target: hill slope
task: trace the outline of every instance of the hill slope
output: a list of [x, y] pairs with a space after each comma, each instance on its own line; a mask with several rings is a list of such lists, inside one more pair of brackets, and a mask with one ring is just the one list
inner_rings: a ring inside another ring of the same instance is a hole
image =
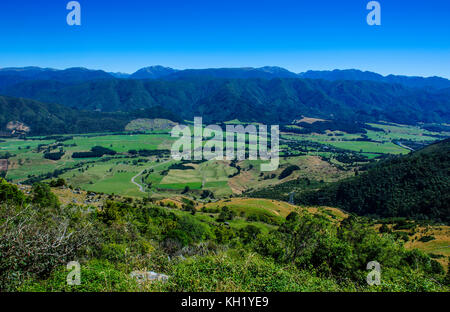
[[9, 132], [7, 128], [8, 123], [13, 122], [23, 123], [30, 128], [30, 134], [36, 135], [47, 134], [80, 133], [112, 131], [121, 131], [125, 130], [125, 126], [132, 120], [141, 117], [154, 118], [159, 117], [179, 121], [178, 117], [160, 107], [154, 107], [150, 109], [135, 111], [127, 113], [105, 113], [89, 111], [81, 111], [60, 105], [52, 104], [48, 104], [28, 99], [0, 96], [0, 131]]
[[450, 155], [450, 138], [410, 154], [386, 160], [376, 164], [366, 172], [354, 177], [322, 187], [317, 190], [307, 190], [318, 187], [317, 183], [299, 183], [290, 182], [276, 186], [272, 189], [258, 192], [248, 196], [256, 196], [277, 198], [281, 192], [287, 193], [287, 187], [296, 190], [296, 186], [307, 191], [297, 194], [294, 199], [296, 204], [323, 205], [337, 207], [361, 215], [370, 215], [382, 217], [409, 217], [419, 219], [427, 219], [446, 222], [450, 222]]
[[395, 216], [402, 216], [423, 219], [432, 219], [450, 222], [450, 160], [450, 139], [431, 145], [420, 151], [404, 156], [381, 162], [361, 175], [324, 188], [317, 192], [308, 193], [297, 199], [302, 202], [333, 205], [344, 209], [348, 211], [366, 215], [370, 214], [384, 217]]

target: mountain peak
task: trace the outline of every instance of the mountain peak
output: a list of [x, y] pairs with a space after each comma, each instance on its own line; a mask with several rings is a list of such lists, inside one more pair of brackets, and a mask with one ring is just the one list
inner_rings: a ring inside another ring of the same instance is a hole
[[134, 79], [157, 79], [171, 74], [177, 71], [178, 70], [169, 67], [165, 67], [160, 65], [152, 65], [154, 66], [150, 66], [142, 68], [137, 71], [131, 75], [130, 76], [129, 78]]

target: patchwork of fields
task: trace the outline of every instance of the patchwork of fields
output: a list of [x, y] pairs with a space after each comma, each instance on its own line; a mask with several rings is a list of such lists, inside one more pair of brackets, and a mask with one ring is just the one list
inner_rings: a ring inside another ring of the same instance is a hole
[[[260, 171], [261, 160], [247, 160], [235, 162], [223, 161], [184, 162], [185, 168], [170, 167], [178, 162], [170, 159], [170, 155], [141, 155], [135, 151], [169, 151], [175, 139], [168, 132], [157, 131], [138, 134], [116, 133], [101, 133], [48, 137], [18, 138], [4, 139], [0, 144], [0, 158], [8, 158], [9, 165], [6, 177], [13, 182], [47, 181], [56, 177], [62, 177], [73, 187], [91, 191], [137, 197], [156, 195], [170, 195], [186, 192], [193, 196], [199, 197], [204, 189], [211, 191], [216, 199], [277, 184], [301, 177], [319, 181], [332, 182], [352, 175], [354, 168], [379, 156], [386, 155], [406, 154], [410, 151], [406, 145], [410, 142], [421, 144], [432, 142], [439, 136], [444, 137], [450, 133], [435, 133], [417, 127], [391, 124], [369, 124], [384, 131], [368, 131], [364, 134], [350, 134], [339, 131], [328, 131], [323, 134], [282, 133], [280, 143], [282, 156], [278, 170], [267, 173]], [[116, 152], [114, 156], [106, 155], [102, 157], [80, 158], [72, 158], [74, 153], [89, 151], [93, 146], [101, 146]], [[58, 161], [45, 158], [45, 153], [63, 151], [63, 155]], [[289, 176], [279, 179], [280, 173], [289, 166], [297, 166], [299, 170], [294, 170]], [[345, 161], [346, 156], [354, 157], [349, 161]]]

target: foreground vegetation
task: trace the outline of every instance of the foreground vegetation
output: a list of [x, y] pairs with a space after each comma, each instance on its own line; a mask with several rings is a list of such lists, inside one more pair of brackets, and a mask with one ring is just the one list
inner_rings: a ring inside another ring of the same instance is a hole
[[[225, 207], [195, 207], [195, 203], [187, 201], [179, 208], [173, 205], [137, 199], [114, 197], [105, 200], [101, 206], [62, 204], [46, 184], [36, 183], [26, 196], [16, 186], [0, 180], [0, 290], [5, 291], [449, 291], [450, 277], [439, 263], [419, 250], [405, 250], [402, 240], [388, 232], [380, 233], [374, 229], [371, 219], [353, 216], [332, 217], [324, 211], [312, 211], [298, 207], [287, 214], [288, 206], [280, 206], [284, 212], [277, 217], [258, 220]], [[153, 271], [169, 275], [168, 282], [137, 283], [128, 273], [136, 270]], [[66, 263], [76, 260], [81, 264], [81, 285], [71, 286], [66, 283]], [[381, 285], [368, 286], [366, 264], [371, 261], [378, 261], [381, 265]], [[240, 226], [234, 226], [232, 222], [239, 222]]]

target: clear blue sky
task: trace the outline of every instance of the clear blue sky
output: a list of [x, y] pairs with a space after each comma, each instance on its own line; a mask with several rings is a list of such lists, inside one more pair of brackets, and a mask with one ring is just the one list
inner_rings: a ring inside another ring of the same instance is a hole
[[181, 69], [188, 68], [261, 66], [267, 65], [282, 66], [296, 73], [311, 69], [357, 68], [387, 74], [399, 74], [429, 76], [436, 75], [450, 78], [450, 0], [380, 0], [382, 26], [368, 26], [366, 20], [368, 0], [207, 0], [123, 0], [79, 0], [82, 11], [82, 26], [67, 26], [66, 20], [68, 0], [34, 0], [11, 1], [1, 0], [0, 5], [0, 67], [19, 66], [34, 66], [61, 68], [79, 66], [110, 71], [133, 72], [141, 67], [158, 64]]

